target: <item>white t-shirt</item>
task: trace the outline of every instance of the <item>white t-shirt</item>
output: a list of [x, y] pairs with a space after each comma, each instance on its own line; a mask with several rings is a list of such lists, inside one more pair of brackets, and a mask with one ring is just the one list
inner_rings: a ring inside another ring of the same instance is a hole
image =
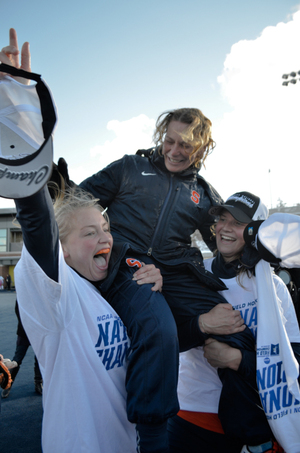
[[44, 410], [42, 436], [43, 453], [132, 453], [136, 451], [136, 441], [135, 426], [127, 420], [125, 380], [126, 372], [126, 352], [129, 346], [126, 328], [116, 313], [91, 283], [81, 277], [65, 263], [61, 248], [59, 258], [59, 283], [50, 279], [37, 264], [24, 246], [21, 258], [16, 267], [15, 272], [16, 289], [22, 322], [38, 359], [44, 382], [43, 393], [43, 404]]
[[[218, 407], [222, 384], [218, 376], [217, 369], [210, 366], [203, 355], [203, 347], [198, 347], [180, 354], [180, 367], [178, 391], [180, 406], [182, 410], [198, 412], [218, 413]], [[244, 273], [240, 282], [243, 286], [240, 285], [236, 278], [228, 279], [221, 279], [226, 285], [229, 290], [219, 291], [229, 303], [236, 309], [240, 310], [242, 316], [245, 322], [256, 337], [257, 321], [257, 298], [256, 277], [249, 278]], [[280, 278], [273, 274], [273, 279], [275, 284], [276, 292], [281, 303], [282, 310], [287, 321], [285, 325], [290, 342], [300, 342], [299, 328], [295, 314], [294, 307], [286, 286]], [[212, 259], [208, 259], [203, 261], [206, 269], [211, 271]]]

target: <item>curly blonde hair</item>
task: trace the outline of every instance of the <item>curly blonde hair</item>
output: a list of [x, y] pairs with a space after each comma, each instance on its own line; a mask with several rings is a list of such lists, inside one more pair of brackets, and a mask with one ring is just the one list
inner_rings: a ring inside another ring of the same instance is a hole
[[162, 144], [169, 125], [171, 121], [179, 121], [188, 125], [187, 129], [181, 135], [184, 141], [185, 141], [193, 146], [193, 150], [190, 156], [190, 160], [192, 160], [192, 156], [195, 156], [194, 166], [198, 168], [203, 164], [209, 154], [214, 148], [216, 144], [215, 143], [211, 136], [211, 132], [212, 122], [206, 117], [203, 114], [199, 109], [193, 108], [183, 108], [164, 112], [158, 117], [153, 137], [154, 143], [158, 146]]
[[57, 224], [58, 224], [60, 241], [63, 243], [70, 232], [71, 225], [70, 221], [72, 217], [79, 209], [90, 208], [95, 208], [103, 215], [109, 226], [109, 218], [107, 214], [105, 209], [98, 203], [99, 200], [89, 193], [80, 188], [75, 186], [75, 187], [62, 191], [57, 192], [54, 204], [54, 211]]

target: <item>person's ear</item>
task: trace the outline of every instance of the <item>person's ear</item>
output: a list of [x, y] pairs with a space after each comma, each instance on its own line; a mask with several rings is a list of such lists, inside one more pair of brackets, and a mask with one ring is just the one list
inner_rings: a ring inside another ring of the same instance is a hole
[[66, 246], [62, 244], [62, 248], [64, 257], [65, 259], [69, 257], [70, 255], [68, 251]]

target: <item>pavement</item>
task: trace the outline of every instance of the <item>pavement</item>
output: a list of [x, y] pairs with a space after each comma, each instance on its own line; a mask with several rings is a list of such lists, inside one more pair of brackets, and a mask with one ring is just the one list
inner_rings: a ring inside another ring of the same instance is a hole
[[[24, 359], [10, 393], [6, 399], [1, 398], [0, 429], [0, 451], [11, 453], [42, 453], [41, 442], [42, 406], [42, 396], [35, 393], [34, 384], [34, 353], [30, 346]], [[8, 291], [2, 290], [0, 293], [0, 352], [4, 358], [13, 358], [17, 337], [16, 333], [17, 327], [17, 318], [14, 310], [16, 298], [16, 291]]]

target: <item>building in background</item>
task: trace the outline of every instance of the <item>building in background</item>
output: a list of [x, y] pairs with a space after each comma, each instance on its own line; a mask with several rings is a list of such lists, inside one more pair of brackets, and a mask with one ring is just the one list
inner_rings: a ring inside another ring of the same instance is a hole
[[9, 274], [11, 278], [11, 289], [14, 289], [15, 284], [14, 281], [14, 268], [18, 261], [21, 255], [22, 245], [22, 232], [15, 219], [16, 213], [16, 208], [4, 208], [0, 210], [0, 274], [4, 279], [4, 290], [6, 287], [5, 280]]
[[269, 209], [269, 215], [279, 212], [291, 214], [300, 216], [300, 206], [299, 202], [298, 204], [294, 206], [288, 207], [283, 203], [280, 201], [276, 207], [274, 208]]

